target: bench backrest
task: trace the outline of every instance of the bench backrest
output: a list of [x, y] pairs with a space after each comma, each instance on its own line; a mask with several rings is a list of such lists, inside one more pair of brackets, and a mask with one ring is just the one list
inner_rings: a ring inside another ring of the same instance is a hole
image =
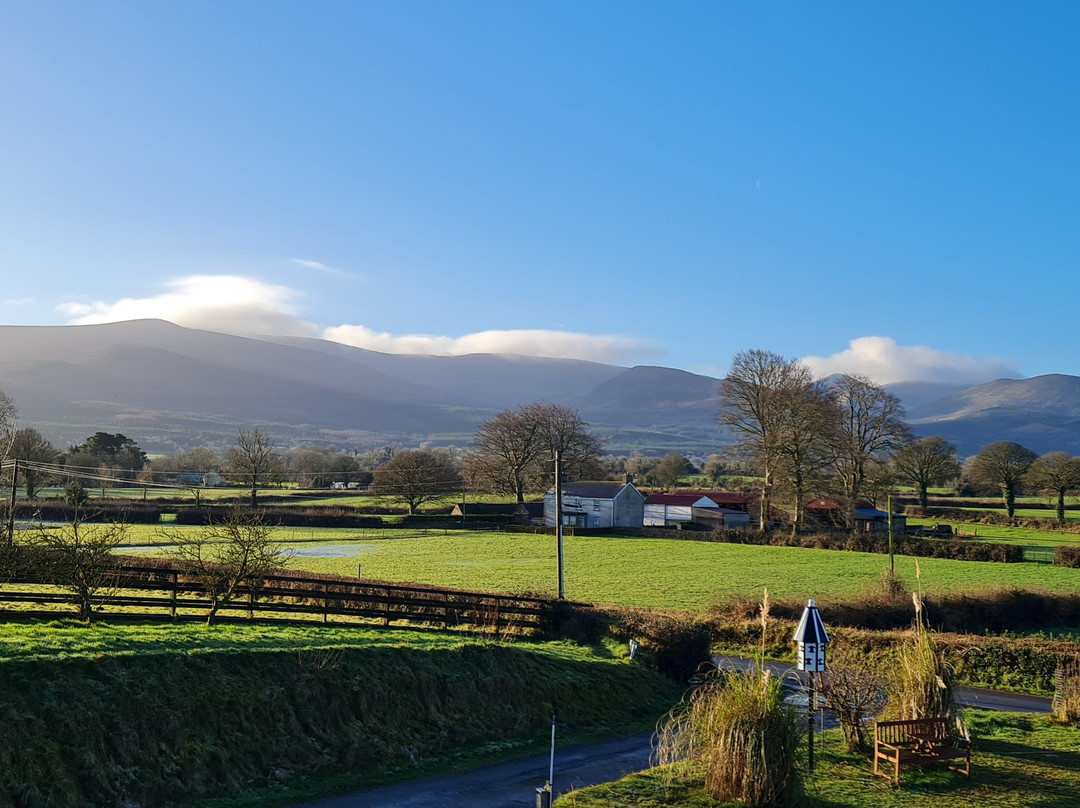
[[875, 742], [896, 745], [912, 742], [912, 734], [937, 739], [944, 739], [950, 737], [948, 719], [942, 717], [896, 721], [879, 721], [875, 723]]

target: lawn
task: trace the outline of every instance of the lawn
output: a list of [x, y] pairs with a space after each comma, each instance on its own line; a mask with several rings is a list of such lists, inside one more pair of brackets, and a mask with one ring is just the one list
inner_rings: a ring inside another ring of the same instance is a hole
[[[843, 752], [836, 732], [826, 732], [825, 748], [816, 750], [814, 775], [807, 780], [807, 808], [918, 808], [929, 804], [939, 808], [974, 808], [982, 805], [997, 808], [1074, 808], [1080, 788], [1080, 729], [1056, 725], [1043, 716], [973, 712], [969, 716], [975, 746], [971, 780], [940, 767], [903, 772], [899, 789], [872, 774], [870, 754], [851, 755]], [[657, 769], [604, 785], [572, 792], [555, 801], [556, 808], [721, 808], [703, 792], [700, 778], [689, 774], [668, 782]]]
[[[765, 587], [773, 599], [847, 600], [877, 586], [889, 560], [878, 554], [656, 539], [604, 537], [566, 537], [565, 542], [565, 589], [569, 599], [625, 606], [701, 610], [734, 597], [760, 598]], [[359, 564], [364, 578], [487, 591], [553, 593], [557, 584], [555, 540], [553, 536], [494, 532], [282, 529], [281, 537], [291, 552], [290, 568], [355, 577]], [[922, 589], [928, 594], [975, 592], [997, 587], [1073, 592], [1080, 586], [1080, 571], [1043, 565], [920, 559]], [[911, 589], [917, 587], [915, 558], [896, 556], [896, 573]]]

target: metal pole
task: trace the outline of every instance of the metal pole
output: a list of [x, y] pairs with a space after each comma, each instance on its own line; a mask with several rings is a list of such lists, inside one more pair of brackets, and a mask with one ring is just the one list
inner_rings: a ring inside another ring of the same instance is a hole
[[557, 555], [557, 580], [558, 598], [561, 600], [565, 598], [564, 583], [563, 529], [561, 478], [561, 451], [555, 450], [555, 499], [556, 521]]
[[887, 498], [888, 520], [888, 545], [890, 569], [890, 575], [894, 575], [894, 547], [893, 540], [894, 536], [893, 529], [893, 517], [892, 496], [890, 492]]
[[554, 761], [555, 747], [556, 723], [556, 716], [552, 715], [551, 740], [551, 744], [549, 768], [549, 772], [548, 785], [551, 786], [553, 782]]
[[816, 698], [814, 689], [813, 672], [807, 672], [807, 676], [809, 685], [808, 708], [808, 770], [812, 772], [814, 765], [814, 710]]
[[10, 494], [8, 520], [8, 546], [14, 546], [14, 520], [17, 482], [18, 460], [13, 460], [11, 490]]

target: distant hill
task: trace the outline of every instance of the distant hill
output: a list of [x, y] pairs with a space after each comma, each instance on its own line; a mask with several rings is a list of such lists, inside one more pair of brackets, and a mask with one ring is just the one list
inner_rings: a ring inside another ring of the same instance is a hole
[[[496, 355], [449, 357], [388, 355], [314, 339], [248, 338], [183, 328], [163, 321], [144, 320], [88, 326], [0, 327], [0, 388], [16, 399], [21, 423], [35, 427], [61, 447], [81, 441], [96, 430], [123, 431], [150, 452], [168, 452], [197, 445], [230, 446], [239, 428], [262, 426], [282, 443], [369, 448], [391, 443], [466, 446], [480, 422], [502, 409], [541, 400], [578, 406], [611, 451], [628, 453], [636, 448], [711, 453], [723, 444], [712, 422], [715, 408], [701, 402], [703, 389], [716, 390], [717, 380], [666, 368], [627, 368], [584, 361]], [[624, 376], [622, 383], [604, 388]]]
[[[379, 353], [321, 340], [277, 337], [255, 339], [184, 328], [156, 319], [87, 326], [0, 326], [0, 388], [14, 398], [23, 424], [35, 427], [60, 447], [80, 442], [97, 430], [124, 432], [150, 452], [169, 452], [198, 445], [229, 446], [240, 428], [264, 427], [281, 445], [333, 445], [342, 449], [368, 449], [387, 445], [468, 445], [478, 424], [500, 410], [542, 400], [576, 407], [611, 453], [680, 451], [704, 456], [722, 449], [728, 440], [716, 425], [719, 379], [674, 369], [652, 366], [623, 367], [586, 361], [502, 355], [416, 356]], [[1080, 455], [1080, 377], [1051, 375], [1022, 380], [1000, 380], [965, 389], [949, 384], [903, 383], [887, 387], [907, 404], [909, 420], [920, 435], [940, 435], [956, 443], [962, 455], [972, 455], [992, 440], [1012, 439], [1040, 453], [1058, 449]]]
[[956, 443], [961, 455], [972, 455], [994, 440], [1012, 440], [1040, 454], [1058, 450], [1080, 455], [1080, 377], [1058, 374], [1051, 374], [1022, 380], [1001, 379], [976, 386], [909, 410], [908, 419], [920, 435], [938, 435]]

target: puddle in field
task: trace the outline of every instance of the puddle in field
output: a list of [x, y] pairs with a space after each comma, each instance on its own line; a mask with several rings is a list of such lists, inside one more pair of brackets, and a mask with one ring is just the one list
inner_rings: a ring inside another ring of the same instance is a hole
[[349, 544], [326, 545], [315, 547], [289, 547], [289, 554], [296, 557], [321, 558], [349, 557], [363, 554], [368, 551], [375, 549], [375, 545], [350, 543]]
[[[295, 557], [318, 558], [336, 558], [358, 556], [375, 549], [375, 545], [350, 543], [344, 544], [313, 546], [287, 547], [286, 549], [289, 555]], [[117, 548], [118, 551], [132, 555], [156, 553], [158, 547], [142, 545], [124, 545]]]

